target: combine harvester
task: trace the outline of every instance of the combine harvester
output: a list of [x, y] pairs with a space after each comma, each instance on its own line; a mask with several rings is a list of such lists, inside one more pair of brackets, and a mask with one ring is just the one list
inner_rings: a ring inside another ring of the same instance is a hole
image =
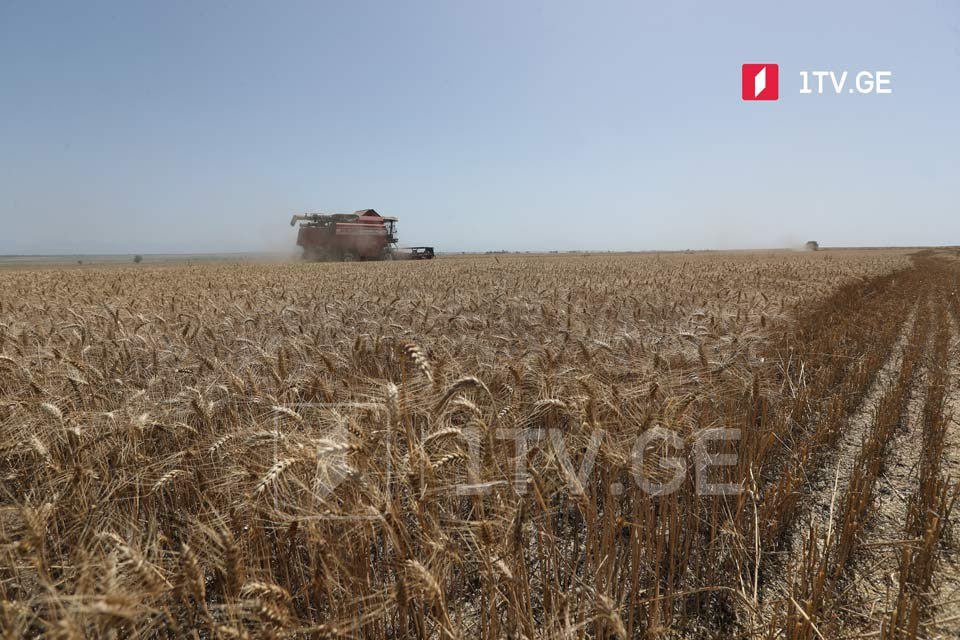
[[296, 245], [303, 247], [303, 259], [309, 261], [338, 261], [416, 259], [434, 259], [434, 247], [418, 247], [398, 248], [396, 230], [397, 217], [383, 217], [372, 209], [365, 209], [349, 214], [325, 214], [321, 213], [294, 215], [291, 220], [291, 227], [301, 221]]

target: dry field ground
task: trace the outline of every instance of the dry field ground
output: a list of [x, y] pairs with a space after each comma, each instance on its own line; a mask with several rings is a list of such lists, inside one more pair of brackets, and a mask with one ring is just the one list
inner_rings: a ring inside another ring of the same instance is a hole
[[529, 638], [953, 638], [960, 632], [960, 529], [955, 508], [960, 465], [960, 254], [955, 251], [852, 251], [452, 258], [420, 263], [139, 265], [0, 270], [0, 628], [7, 637], [106, 637]]

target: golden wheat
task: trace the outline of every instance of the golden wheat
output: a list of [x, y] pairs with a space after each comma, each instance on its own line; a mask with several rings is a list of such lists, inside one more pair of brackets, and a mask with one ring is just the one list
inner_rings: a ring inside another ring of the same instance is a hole
[[[958, 351], [960, 262], [950, 252], [826, 251], [578, 256], [462, 257], [414, 263], [184, 265], [4, 271], [0, 276], [0, 595], [0, 626], [9, 637], [73, 637], [614, 638], [921, 636], [924, 628], [950, 634], [948, 591], [957, 470], [949, 454], [959, 441], [948, 413], [958, 400], [950, 367]], [[711, 466], [706, 482], [749, 487], [729, 496], [703, 491], [696, 455], [707, 448], [712, 456], [736, 454], [735, 464]], [[904, 507], [883, 509], [884, 480], [910, 456], [915, 450], [918, 469], [897, 480]], [[671, 492], [658, 495], [637, 482], [667, 483], [680, 467], [689, 471]], [[868, 590], [883, 566], [896, 569], [889, 595]], [[708, 440], [721, 427], [738, 430], [736, 441]], [[661, 430], [675, 434], [676, 440], [645, 439]]]

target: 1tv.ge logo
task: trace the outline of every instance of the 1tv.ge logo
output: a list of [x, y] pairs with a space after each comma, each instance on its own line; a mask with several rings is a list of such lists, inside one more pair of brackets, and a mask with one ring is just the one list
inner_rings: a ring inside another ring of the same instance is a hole
[[[854, 94], [864, 95], [875, 94], [880, 95], [893, 93], [892, 84], [892, 72], [887, 70], [879, 71], [862, 70], [855, 73], [848, 71], [800, 71], [801, 87], [799, 93], [818, 95], [831, 94], [835, 95]], [[742, 88], [742, 100], [747, 101], [774, 101], [779, 99], [779, 65], [771, 63], [759, 64], [742, 64], [741, 80]]]
[[777, 100], [779, 96], [779, 64], [742, 64], [742, 100]]

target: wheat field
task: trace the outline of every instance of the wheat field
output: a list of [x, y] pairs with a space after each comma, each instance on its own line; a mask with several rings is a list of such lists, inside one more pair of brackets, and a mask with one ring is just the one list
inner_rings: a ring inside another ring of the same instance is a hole
[[453, 257], [427, 262], [320, 264], [178, 264], [2, 269], [0, 276], [0, 624], [5, 637], [320, 638], [951, 638], [960, 631], [957, 502], [960, 460], [960, 254], [951, 250], [833, 250], [829, 251]]

